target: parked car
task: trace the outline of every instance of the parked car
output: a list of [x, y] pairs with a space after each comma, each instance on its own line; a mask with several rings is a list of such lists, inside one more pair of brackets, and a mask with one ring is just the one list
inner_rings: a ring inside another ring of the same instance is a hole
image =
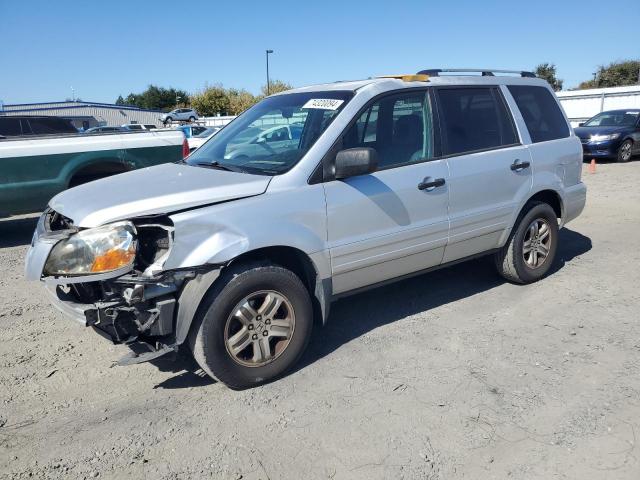
[[193, 122], [199, 119], [197, 112], [193, 109], [187, 108], [178, 108], [180, 109], [175, 109], [168, 113], [161, 115], [161, 121], [165, 124], [170, 123], [173, 121], [186, 121]]
[[[442, 76], [435, 70], [431, 76], [422, 74], [319, 85], [269, 96], [234, 120], [180, 164], [167, 164], [107, 178], [58, 194], [40, 219], [25, 265], [29, 280], [43, 280], [57, 306], [117, 343], [146, 345], [150, 353], [123, 359], [123, 364], [147, 361], [188, 344], [202, 370], [233, 388], [245, 388], [275, 379], [293, 366], [306, 348], [315, 321], [326, 323], [332, 301], [361, 290], [482, 255], [492, 255], [498, 272], [509, 281], [526, 285], [548, 274], [561, 239], [557, 230], [578, 216], [585, 205], [586, 189], [581, 181], [582, 150], [548, 83], [526, 72], [517, 77], [484, 72], [482, 76]], [[239, 138], [255, 138], [256, 125], [276, 131], [293, 118], [301, 120], [301, 131], [291, 135], [285, 148], [246, 150], [246, 158], [228, 156]], [[429, 294], [429, 278], [425, 278], [425, 295]]]
[[287, 150], [293, 145], [299, 143], [304, 126], [301, 124], [279, 125], [260, 131], [253, 137], [244, 142], [238, 143], [229, 148], [225, 155], [225, 159], [230, 159], [235, 158], [240, 159], [260, 155], [266, 152], [270, 154]]
[[106, 133], [110, 133], [128, 131], [125, 127], [113, 126], [98, 126], [96, 127], [92, 127], [88, 129], [82, 132], [86, 134]]
[[201, 133], [208, 129], [208, 127], [200, 125], [183, 125], [176, 127], [176, 129], [182, 131], [187, 139], [188, 139]]
[[195, 131], [200, 132], [195, 134], [194, 134], [187, 138], [189, 145], [190, 152], [203, 145], [209, 138], [217, 133], [223, 127], [207, 127], [203, 130], [199, 130], [203, 127], [199, 127], [195, 130], [192, 130], [192, 134]]
[[628, 162], [634, 154], [640, 154], [640, 109], [622, 109], [602, 112], [576, 127], [575, 132], [582, 142], [584, 159], [599, 158], [613, 158], [620, 162]]
[[66, 189], [101, 178], [135, 169], [179, 160], [188, 154], [187, 142], [179, 132], [144, 132], [135, 135], [125, 132], [103, 135], [57, 135], [0, 138], [0, 217], [42, 211], [53, 196]]
[[132, 123], [128, 124], [125, 124], [120, 127], [128, 131], [154, 130], [158, 129], [157, 128], [156, 125], [150, 124], [142, 124]]
[[0, 135], [6, 137], [10, 137], [30, 135], [50, 135], [74, 133], [78, 133], [78, 130], [73, 125], [71, 121], [65, 118], [49, 116], [0, 116]]

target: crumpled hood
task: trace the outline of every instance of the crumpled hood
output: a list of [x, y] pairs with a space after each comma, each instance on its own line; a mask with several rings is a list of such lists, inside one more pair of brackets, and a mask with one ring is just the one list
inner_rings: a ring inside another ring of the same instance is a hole
[[588, 139], [593, 135], [606, 135], [619, 132], [621, 133], [625, 132], [630, 129], [627, 127], [605, 126], [595, 126], [591, 127], [577, 127], [573, 129], [575, 133], [579, 138]]
[[52, 209], [73, 220], [74, 224], [79, 227], [93, 227], [116, 221], [147, 215], [167, 213], [261, 194], [265, 192], [271, 177], [218, 170], [181, 164], [163, 164], [157, 166], [133, 171], [105, 178], [67, 190], [55, 196], [48, 204]]

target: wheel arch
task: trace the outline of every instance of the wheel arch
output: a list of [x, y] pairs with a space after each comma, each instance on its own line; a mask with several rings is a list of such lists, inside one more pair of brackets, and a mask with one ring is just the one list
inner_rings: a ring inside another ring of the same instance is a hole
[[67, 179], [67, 187], [70, 188], [73, 186], [80, 184], [73, 181], [84, 177], [89, 177], [98, 175], [107, 176], [130, 171], [130, 168], [120, 159], [109, 157], [95, 159], [88, 163], [84, 163], [79, 165], [68, 174]]
[[559, 226], [562, 226], [565, 212], [563, 198], [557, 190], [550, 188], [543, 188], [529, 195], [520, 205], [517, 211], [514, 215], [509, 228], [505, 230], [500, 240], [499, 245], [501, 247], [505, 244], [520, 218], [524, 215], [525, 209], [530, 202], [534, 201], [538, 201], [549, 204], [553, 209], [559, 219], [560, 219]]
[[209, 290], [215, 286], [223, 270], [232, 266], [261, 262], [279, 265], [290, 270], [299, 277], [307, 289], [312, 301], [314, 313], [314, 320], [324, 324], [328, 317], [331, 299], [331, 280], [322, 278], [313, 259], [302, 250], [291, 246], [278, 245], [258, 248], [244, 252], [223, 265], [218, 265], [213, 269], [187, 282], [180, 295], [177, 306], [175, 331], [176, 335], [176, 343], [181, 344], [186, 340], [201, 302]]

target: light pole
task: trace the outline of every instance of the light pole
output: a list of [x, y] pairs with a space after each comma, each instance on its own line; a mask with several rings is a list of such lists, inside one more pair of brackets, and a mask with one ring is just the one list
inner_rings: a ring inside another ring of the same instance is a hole
[[269, 54], [275, 53], [274, 52], [274, 51], [270, 49], [266, 49], [268, 50], [265, 50], [266, 54], [266, 65], [267, 85], [267, 96], [270, 95], [270, 87], [269, 66]]

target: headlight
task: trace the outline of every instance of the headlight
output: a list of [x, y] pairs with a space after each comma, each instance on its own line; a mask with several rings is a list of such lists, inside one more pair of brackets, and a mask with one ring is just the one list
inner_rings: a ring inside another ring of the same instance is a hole
[[613, 140], [619, 137], [621, 133], [612, 133], [614, 134], [600, 135], [591, 135], [590, 140], [592, 142], [601, 142], [606, 141]]
[[111, 272], [132, 265], [136, 255], [137, 243], [135, 226], [129, 222], [121, 222], [81, 231], [58, 243], [54, 246], [45, 264], [44, 273], [48, 275], [84, 275]]

